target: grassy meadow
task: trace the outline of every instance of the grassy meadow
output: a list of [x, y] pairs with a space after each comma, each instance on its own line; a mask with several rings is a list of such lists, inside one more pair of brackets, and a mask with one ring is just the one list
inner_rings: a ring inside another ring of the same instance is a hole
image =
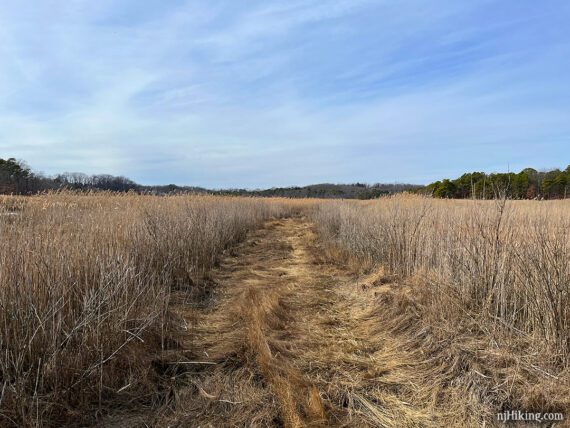
[[501, 408], [553, 412], [570, 410], [570, 374], [568, 370], [570, 350], [570, 201], [460, 200], [442, 200], [403, 195], [375, 201], [358, 202], [322, 203], [313, 216], [330, 259], [345, 262], [357, 272], [373, 272], [380, 269], [384, 280], [400, 284], [378, 298], [378, 322], [400, 335], [406, 343], [401, 347], [415, 354], [418, 364], [416, 381], [427, 386], [419, 391], [418, 401], [431, 401], [448, 409], [455, 420], [470, 420], [475, 427], [491, 419]]
[[161, 353], [176, 343], [176, 329], [168, 306], [174, 290], [197, 288], [223, 254], [268, 219], [302, 215], [312, 222], [327, 262], [345, 266], [357, 275], [379, 272], [395, 286], [368, 302], [371, 308], [378, 308], [376, 321], [402, 338], [402, 349], [417, 357], [417, 399], [465, 416], [461, 420], [482, 420], [505, 407], [556, 411], [569, 409], [570, 297], [570, 201], [509, 201], [438, 200], [406, 194], [369, 201], [318, 201], [208, 196], [150, 196], [105, 193], [77, 194], [65, 192], [28, 197], [0, 196], [0, 426], [57, 426], [91, 420], [85, 417], [101, 408], [141, 403], [148, 407], [160, 407], [161, 373], [154, 366]]
[[151, 368], [152, 361], [170, 340], [169, 297], [173, 289], [200, 279], [216, 262], [223, 251], [243, 238], [248, 231], [259, 226], [265, 219], [292, 214], [292, 205], [289, 201], [199, 196], [159, 197], [100, 193], [88, 195], [63, 193], [29, 197], [0, 197], [0, 426], [42, 426], [80, 418], [83, 410], [114, 400], [152, 400], [156, 393], [157, 374]]

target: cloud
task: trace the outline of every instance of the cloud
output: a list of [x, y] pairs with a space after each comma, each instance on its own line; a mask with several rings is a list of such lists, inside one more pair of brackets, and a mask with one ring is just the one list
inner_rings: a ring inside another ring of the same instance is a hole
[[567, 71], [570, 65], [570, 8], [561, 0], [544, 5], [507, 0], [499, 4], [485, 0], [470, 2], [404, 0], [400, 2], [376, 1], [254, 1], [246, 3], [193, 1], [95, 2], [60, 0], [33, 6], [10, 1], [0, 14], [0, 156], [24, 157], [34, 168], [50, 173], [68, 170], [124, 174], [144, 183], [175, 183], [219, 187], [259, 187], [327, 181], [427, 181], [471, 169], [499, 169], [532, 166], [561, 166], [570, 134]]

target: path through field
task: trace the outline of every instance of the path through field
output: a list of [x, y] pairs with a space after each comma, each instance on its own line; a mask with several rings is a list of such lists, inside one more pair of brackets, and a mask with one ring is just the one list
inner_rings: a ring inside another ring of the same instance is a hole
[[184, 304], [175, 305], [175, 309], [186, 322], [188, 333], [183, 347], [192, 353], [188, 362], [190, 385], [176, 392], [177, 410], [171, 425], [206, 427], [237, 426], [277, 426], [292, 427], [315, 426], [430, 426], [432, 420], [427, 413], [406, 400], [415, 387], [409, 371], [413, 364], [399, 348], [397, 341], [376, 325], [371, 304], [374, 294], [383, 292], [384, 286], [372, 290], [366, 286], [366, 278], [358, 280], [340, 269], [323, 262], [312, 226], [303, 217], [269, 221], [233, 251], [213, 274], [215, 292], [208, 297], [208, 304], [200, 308]]

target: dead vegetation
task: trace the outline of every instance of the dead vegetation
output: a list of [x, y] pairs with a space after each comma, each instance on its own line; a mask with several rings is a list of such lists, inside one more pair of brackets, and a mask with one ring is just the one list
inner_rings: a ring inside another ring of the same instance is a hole
[[302, 269], [295, 255], [296, 241], [305, 236], [289, 236], [283, 224], [291, 224], [292, 220], [271, 222], [251, 236], [248, 241], [237, 249], [237, 257], [228, 257], [211, 274], [221, 294], [213, 306], [199, 310], [178, 306], [183, 319], [192, 324], [188, 341], [182, 348], [194, 350], [193, 359], [211, 362], [194, 369], [187, 386], [182, 388], [172, 418], [168, 423], [183, 426], [276, 426], [300, 427], [309, 425], [324, 426], [324, 413], [319, 393], [291, 361], [294, 318], [291, 313], [291, 305], [285, 300], [297, 292], [299, 285], [296, 280]]
[[440, 201], [408, 195], [366, 203], [322, 204], [315, 217], [331, 259], [345, 261], [356, 271], [373, 271], [381, 267], [389, 274], [399, 277], [397, 284], [377, 294], [375, 321], [399, 338], [401, 352], [407, 353], [415, 361], [414, 380], [419, 387], [414, 402], [431, 404], [433, 410], [446, 409], [445, 424], [475, 426], [493, 424], [496, 412], [506, 409], [567, 413], [570, 409], [570, 377], [568, 371], [570, 304], [570, 242], [569, 237], [570, 213], [567, 201], [536, 202], [520, 201]]
[[286, 219], [266, 224], [237, 249], [235, 257], [228, 257], [211, 273], [220, 294], [209, 307], [197, 310], [181, 305], [177, 307], [182, 318], [191, 322], [190, 334], [182, 349], [193, 349], [185, 357], [205, 364], [190, 367], [172, 404], [174, 411], [157, 425], [184, 426], [269, 426], [302, 427], [310, 426], [367, 427], [435, 426], [436, 415], [412, 402], [415, 388], [411, 376], [414, 362], [399, 351], [397, 340], [387, 334], [371, 315], [371, 294], [363, 293], [350, 274], [334, 265], [326, 264], [319, 256], [321, 249], [310, 225], [303, 219]]
[[5, 198], [0, 201], [0, 351], [0, 426], [56, 426], [60, 425], [220, 427], [267, 426], [387, 427], [496, 426], [495, 413], [505, 409], [569, 412], [570, 376], [568, 372], [570, 217], [566, 201], [446, 201], [407, 196], [365, 202], [265, 200], [200, 196], [158, 197], [59, 194], [25, 198]]
[[105, 194], [81, 195], [65, 193], [24, 198], [4, 197], [0, 200], [0, 330], [0, 426], [59, 426], [65, 423], [89, 423], [99, 407], [103, 413], [108, 404], [129, 406], [133, 401], [152, 406], [160, 395], [161, 371], [153, 369], [153, 360], [172, 345], [171, 320], [168, 310], [172, 291], [200, 279], [217, 261], [222, 252], [270, 217], [290, 214], [292, 206], [286, 202], [200, 196], [184, 197], [159, 197]]

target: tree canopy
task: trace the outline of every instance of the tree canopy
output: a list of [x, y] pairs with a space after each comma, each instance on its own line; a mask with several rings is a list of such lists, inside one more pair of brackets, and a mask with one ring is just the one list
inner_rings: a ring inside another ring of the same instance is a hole
[[18, 161], [14, 158], [10, 158], [6, 160], [0, 158], [0, 180], [5, 181], [12, 181], [28, 177], [30, 176], [31, 172], [28, 166], [22, 161]]
[[570, 197], [570, 165], [564, 170], [557, 169], [546, 171], [538, 171], [532, 168], [526, 168], [518, 173], [497, 173], [487, 174], [483, 172], [475, 172], [467, 173], [454, 180], [446, 179], [432, 183], [425, 187], [424, 192], [438, 198], [459, 198], [490, 199], [500, 196], [506, 196], [515, 199], [558, 199]]

